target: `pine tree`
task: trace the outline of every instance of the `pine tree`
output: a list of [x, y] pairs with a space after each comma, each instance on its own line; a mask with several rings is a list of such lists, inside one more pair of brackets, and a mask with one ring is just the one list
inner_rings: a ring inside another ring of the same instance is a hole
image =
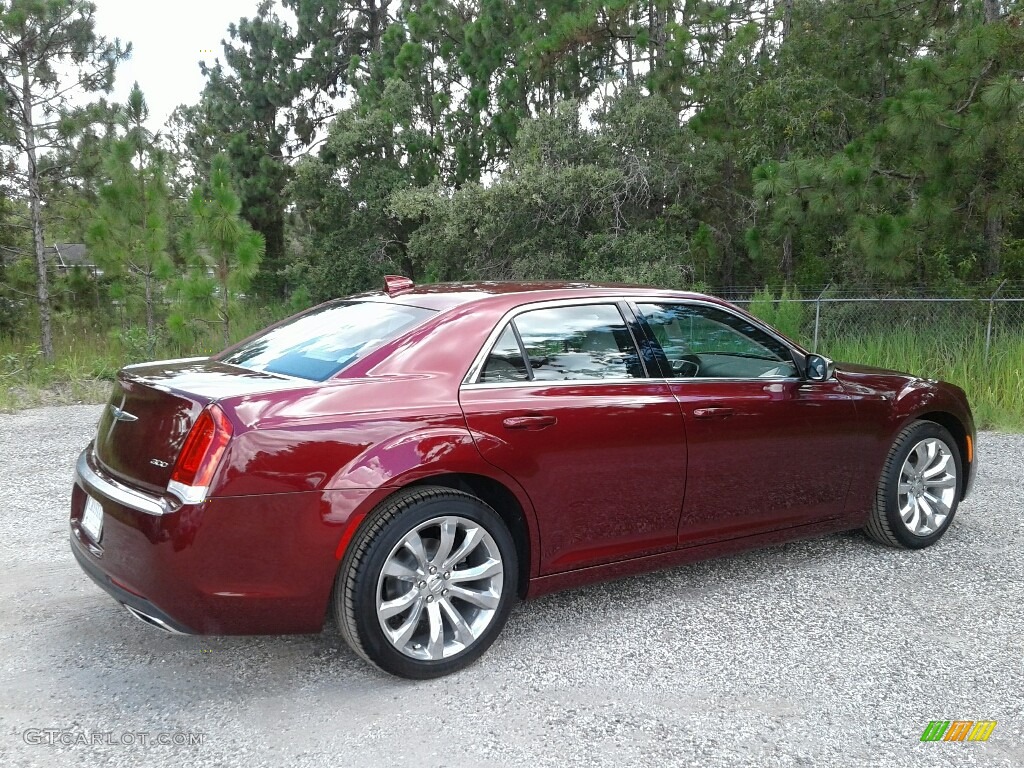
[[224, 346], [230, 344], [231, 320], [238, 299], [249, 287], [259, 268], [265, 249], [264, 238], [241, 217], [240, 198], [232, 186], [229, 159], [222, 153], [213, 159], [207, 192], [197, 185], [191, 199], [192, 228], [182, 245], [191, 263], [191, 271], [180, 287], [183, 303], [169, 321], [173, 333], [180, 337], [187, 327], [188, 315], [220, 325]]
[[64, 119], [70, 99], [77, 94], [111, 90], [116, 63], [130, 54], [130, 46], [123, 49], [118, 40], [110, 42], [94, 33], [95, 4], [79, 0], [13, 0], [0, 9], [0, 92], [7, 139], [21, 155], [23, 172], [17, 173], [22, 191], [29, 203], [37, 279], [36, 287], [41, 329], [41, 349], [46, 359], [52, 359], [51, 304], [44, 247], [43, 208], [40, 185], [40, 154], [59, 146], [67, 140], [67, 124]]
[[141, 281], [149, 352], [153, 352], [157, 338], [156, 309], [162, 298], [162, 285], [173, 273], [173, 264], [168, 254], [168, 195], [163, 152], [157, 147], [153, 135], [144, 127], [149, 111], [137, 82], [131, 91], [123, 113], [125, 136], [111, 143], [104, 166], [108, 182], [100, 191], [100, 201], [95, 218], [87, 231], [87, 242], [99, 266], [119, 281], [122, 295], [131, 295]]

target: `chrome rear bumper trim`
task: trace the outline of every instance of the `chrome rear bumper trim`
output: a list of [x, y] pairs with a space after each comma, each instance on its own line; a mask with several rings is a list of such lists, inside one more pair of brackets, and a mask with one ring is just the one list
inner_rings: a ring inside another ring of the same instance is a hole
[[113, 479], [99, 474], [88, 464], [87, 455], [92, 448], [88, 448], [80, 454], [76, 467], [76, 479], [87, 493], [103, 497], [140, 512], [155, 516], [161, 516], [175, 511], [166, 500], [143, 493], [122, 484]]

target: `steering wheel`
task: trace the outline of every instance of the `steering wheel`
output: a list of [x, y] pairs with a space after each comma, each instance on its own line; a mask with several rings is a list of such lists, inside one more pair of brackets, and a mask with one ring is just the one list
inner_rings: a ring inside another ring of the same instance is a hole
[[696, 377], [700, 369], [700, 360], [698, 356], [693, 354], [686, 354], [677, 358], [672, 361], [672, 367], [673, 371], [677, 377]]

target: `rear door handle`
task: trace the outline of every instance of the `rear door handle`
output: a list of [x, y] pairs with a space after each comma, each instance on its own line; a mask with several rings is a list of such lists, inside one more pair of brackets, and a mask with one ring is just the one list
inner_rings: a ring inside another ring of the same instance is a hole
[[503, 420], [503, 426], [508, 429], [522, 429], [531, 430], [542, 429], [556, 424], [557, 420], [555, 416], [547, 415], [533, 415], [529, 416], [510, 417]]
[[708, 407], [695, 409], [693, 412], [694, 417], [703, 419], [710, 418], [726, 418], [732, 416], [734, 412], [732, 408], [726, 407]]

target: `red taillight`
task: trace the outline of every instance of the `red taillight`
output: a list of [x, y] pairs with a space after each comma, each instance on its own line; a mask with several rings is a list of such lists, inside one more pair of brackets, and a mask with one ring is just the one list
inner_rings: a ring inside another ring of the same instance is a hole
[[200, 415], [191, 429], [180, 452], [171, 477], [171, 482], [185, 486], [207, 488], [232, 435], [232, 426], [222, 411], [217, 405], [210, 405]]

